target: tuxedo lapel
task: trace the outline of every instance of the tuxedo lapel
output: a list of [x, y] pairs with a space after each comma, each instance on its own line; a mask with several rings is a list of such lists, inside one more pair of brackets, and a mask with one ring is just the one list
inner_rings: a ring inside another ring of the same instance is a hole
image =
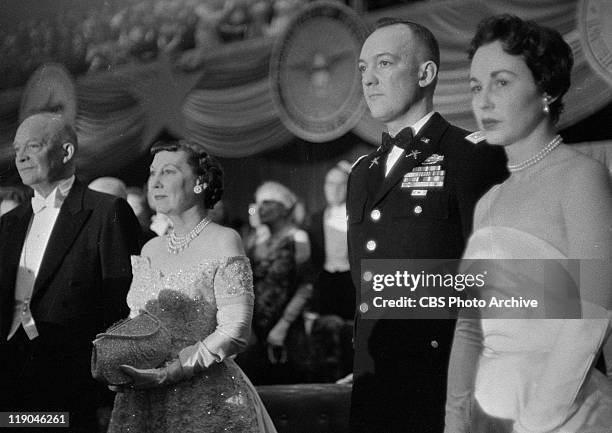
[[91, 210], [87, 209], [83, 209], [83, 196], [86, 188], [77, 181], [75, 181], [61, 208], [45, 251], [33, 290], [33, 297], [39, 295], [42, 290], [46, 287], [48, 282], [54, 274], [73, 244], [83, 225], [91, 214]]
[[29, 224], [33, 213], [29, 202], [19, 210], [17, 214], [13, 214], [7, 222], [5, 231], [6, 239], [5, 244], [1, 246], [2, 250], [1, 256], [3, 259], [2, 268], [5, 270], [12, 269], [16, 270], [19, 264], [21, 253], [28, 229]]

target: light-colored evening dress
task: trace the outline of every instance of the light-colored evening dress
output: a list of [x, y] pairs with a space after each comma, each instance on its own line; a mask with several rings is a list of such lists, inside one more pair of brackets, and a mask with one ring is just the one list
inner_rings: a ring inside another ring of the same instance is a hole
[[233, 316], [233, 306], [246, 303], [253, 305], [252, 275], [248, 259], [244, 256], [209, 259], [177, 271], [166, 273], [151, 267], [148, 257], [132, 256], [133, 281], [127, 299], [133, 317], [143, 308], [159, 317], [171, 332], [172, 340], [167, 361], [176, 359], [180, 350], [199, 341], [203, 342], [216, 360], [209, 367], [192, 378], [170, 386], [144, 390], [129, 389], [117, 394], [108, 432], [170, 433], [211, 432], [276, 433], [273, 424], [253, 386], [232, 358], [246, 343], [249, 331], [236, 331], [245, 327], [238, 326]]
[[[505, 318], [486, 318], [478, 320], [459, 320], [455, 336], [458, 353], [476, 343], [482, 347], [478, 360], [472, 397], [465, 389], [455, 387], [450, 378], [447, 406], [447, 431], [478, 433], [482, 432], [476, 426], [479, 422], [473, 419], [462, 425], [449, 426], [449, 408], [466, 408], [477, 403], [488, 416], [505, 420], [512, 430], [519, 433], [612, 433], [612, 381], [594, 367], [595, 362], [603, 343], [610, 333], [611, 325], [610, 315], [604, 312], [601, 319], [555, 319]], [[563, 263], [568, 258], [548, 242], [532, 234], [515, 228], [498, 226], [483, 226], [473, 233], [466, 248], [464, 259], [544, 259]], [[519, 287], [510, 283], [503, 287], [505, 295], [527, 296], [534, 287]], [[450, 375], [458, 375], [466, 368], [475, 368], [465, 364], [461, 367], [451, 365]], [[473, 399], [471, 403], [452, 401], [453, 398], [466, 400]], [[463, 417], [469, 419], [470, 415], [464, 412]], [[506, 433], [494, 428], [496, 433]], [[553, 279], [559, 275], [549, 275]], [[489, 428], [483, 432], [493, 431]]]

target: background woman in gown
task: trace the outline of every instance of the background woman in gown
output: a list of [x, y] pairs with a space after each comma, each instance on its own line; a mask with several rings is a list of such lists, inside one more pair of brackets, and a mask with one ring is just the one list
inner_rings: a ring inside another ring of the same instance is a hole
[[255, 300], [253, 320], [253, 335], [248, 349], [238, 358], [238, 362], [244, 369], [256, 385], [264, 384], [299, 383], [307, 380], [309, 367], [309, 354], [302, 314], [312, 294], [312, 287], [309, 276], [310, 243], [306, 232], [298, 228], [292, 220], [292, 212], [297, 202], [297, 198], [293, 192], [279, 182], [267, 181], [258, 187], [255, 193], [260, 222], [269, 228], [269, 236], [263, 241], [250, 245], [247, 250], [253, 269]]
[[206, 214], [222, 196], [222, 172], [218, 162], [185, 140], [154, 144], [148, 185], [158, 211], [172, 219], [173, 230], [167, 235], [154, 238], [143, 247], [142, 254], [132, 259], [133, 281], [127, 299], [133, 317], [143, 308], [159, 317], [171, 332], [172, 342], [165, 365], [155, 369], [139, 369], [122, 365], [123, 371], [133, 379], [132, 383], [117, 394], [110, 424], [109, 432], [215, 432], [219, 431], [274, 432], [274, 427], [251, 383], [231, 358], [246, 347], [249, 336], [253, 305], [252, 273], [238, 234], [232, 230], [210, 222]]
[[[607, 170], [600, 164], [563, 144], [554, 127], [563, 106], [562, 98], [570, 86], [570, 73], [573, 62], [571, 49], [557, 32], [509, 15], [486, 18], [479, 26], [468, 53], [471, 59], [470, 82], [474, 114], [489, 143], [505, 147], [511, 176], [503, 183], [494, 187], [479, 201], [475, 213], [473, 233], [464, 254], [464, 258], [507, 259], [604, 259], [608, 265], [589, 270], [585, 267], [601, 261], [582, 261], [579, 290], [584, 312], [599, 319], [535, 319], [510, 320], [504, 319], [458, 320], [450, 363], [447, 399], [446, 432], [597, 433], [612, 431], [612, 383], [593, 366], [610, 331], [612, 232], [612, 194]], [[518, 285], [514, 288], [528, 293], [531, 288]]]

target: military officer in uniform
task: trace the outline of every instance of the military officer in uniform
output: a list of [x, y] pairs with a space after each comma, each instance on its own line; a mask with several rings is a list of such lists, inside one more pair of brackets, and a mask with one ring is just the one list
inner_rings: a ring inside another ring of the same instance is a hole
[[[502, 181], [507, 176], [502, 150], [479, 142], [479, 136], [449, 124], [440, 114], [433, 111], [433, 97], [439, 66], [439, 48], [433, 33], [419, 24], [383, 17], [363, 45], [359, 61], [364, 96], [373, 117], [385, 123], [389, 133], [384, 133], [382, 145], [375, 151], [359, 159], [354, 165], [349, 179], [347, 204], [349, 251], [352, 278], [356, 288], [361, 286], [361, 259], [460, 259], [472, 225], [472, 215], [476, 200], [493, 185]], [[455, 324], [454, 320], [364, 320], [358, 310], [356, 318], [354, 376], [351, 415], [351, 431], [379, 433], [442, 433], [444, 426], [444, 411], [448, 362]]]

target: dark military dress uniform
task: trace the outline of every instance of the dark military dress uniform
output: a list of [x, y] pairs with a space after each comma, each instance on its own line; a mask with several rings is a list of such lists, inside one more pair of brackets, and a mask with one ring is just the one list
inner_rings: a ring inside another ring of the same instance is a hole
[[[382, 146], [356, 163], [349, 178], [347, 203], [349, 251], [352, 278], [356, 288], [360, 287], [361, 259], [447, 259], [460, 258], [472, 227], [473, 210], [476, 202], [491, 186], [504, 180], [507, 175], [505, 154], [501, 148], [466, 140], [469, 132], [451, 125], [435, 112], [406, 149], [385, 178], [385, 165], [390, 146]], [[454, 320], [363, 320], [356, 312], [354, 378], [351, 413], [351, 432], [443, 433], [444, 413], [448, 364], [455, 324]], [[403, 136], [404, 130], [396, 138]]]

